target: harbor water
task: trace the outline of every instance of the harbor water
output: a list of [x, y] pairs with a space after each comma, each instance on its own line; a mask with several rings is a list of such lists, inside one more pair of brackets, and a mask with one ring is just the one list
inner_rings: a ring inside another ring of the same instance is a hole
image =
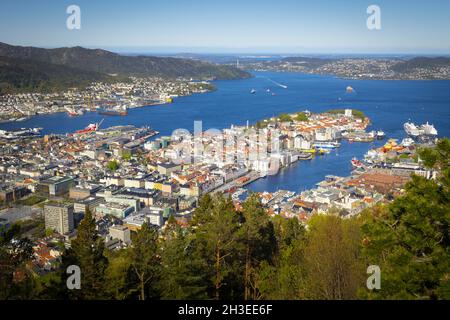
[[[321, 112], [331, 109], [338, 109], [350, 108], [362, 110], [372, 121], [372, 126], [368, 130], [383, 130], [388, 138], [402, 139], [406, 136], [402, 125], [409, 120], [419, 125], [426, 122], [433, 124], [438, 131], [439, 136], [450, 136], [450, 81], [393, 81], [371, 80], [345, 80], [333, 76], [292, 73], [255, 72], [252, 79], [214, 82], [218, 89], [214, 92], [177, 98], [170, 104], [130, 109], [125, 117], [103, 116], [90, 111], [79, 117], [70, 117], [65, 113], [35, 116], [25, 121], [2, 123], [0, 129], [10, 130], [26, 127], [43, 127], [43, 134], [73, 132], [103, 119], [102, 128], [116, 125], [131, 124], [137, 126], [149, 126], [158, 131], [163, 135], [169, 135], [176, 129], [182, 128], [193, 131], [194, 121], [202, 121], [204, 130], [211, 128], [222, 129], [233, 125], [245, 125], [247, 121], [251, 124], [259, 120], [283, 113], [302, 111], [306, 109], [312, 112]], [[301, 161], [283, 170], [277, 175], [257, 180], [246, 187], [254, 191], [272, 191], [284, 189], [298, 192], [313, 187], [327, 175], [348, 175], [351, 170], [350, 160], [354, 157], [362, 157], [371, 147], [381, 145], [383, 141], [372, 143], [343, 142], [341, 147], [327, 155], [316, 157], [310, 161]], [[345, 92], [348, 85], [354, 89], [352, 93]], [[256, 92], [251, 94], [253, 88]]]

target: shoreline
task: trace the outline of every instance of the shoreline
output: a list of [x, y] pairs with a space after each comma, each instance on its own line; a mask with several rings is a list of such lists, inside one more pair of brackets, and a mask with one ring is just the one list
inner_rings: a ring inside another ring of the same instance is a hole
[[360, 77], [362, 78], [356, 77], [348, 77], [342, 76], [338, 74], [328, 73], [302, 72], [298, 71], [271, 70], [244, 69], [248, 72], [261, 72], [266, 73], [264, 72], [283, 73], [289, 73], [305, 75], [310, 75], [323, 76], [332, 77], [341, 80], [360, 81], [358, 80], [365, 81], [391, 81], [395, 82], [400, 81], [413, 81], [411, 82], [425, 81], [429, 82], [436, 81], [441, 82], [446, 81], [450, 81], [450, 78], [444, 79], [414, 79], [392, 78], [382, 78]]
[[[174, 103], [173, 99], [192, 96], [199, 94], [206, 94], [211, 93], [217, 90], [216, 86], [214, 89], [203, 92], [196, 92], [189, 94], [185, 95], [181, 95], [171, 98], [173, 100], [169, 102], [165, 101], [159, 101], [161, 102], [155, 101], [154, 103], [128, 107], [129, 110], [138, 109], [149, 107], [162, 106], [170, 105]], [[39, 116], [47, 116], [61, 114], [67, 114], [67, 111], [59, 110], [60, 111], [45, 113], [41, 113], [29, 116], [24, 116], [25, 119], [21, 121], [16, 119], [21, 119], [23, 118], [19, 118], [12, 120], [0, 120], [0, 124], [19, 123], [25, 121], [27, 121]], [[74, 118], [79, 118], [83, 116], [88, 113], [94, 113], [99, 114], [97, 110], [84, 110], [83, 114], [72, 117]], [[118, 117], [115, 115], [104, 115], [110, 117]], [[119, 116], [126, 119], [127, 115]]]

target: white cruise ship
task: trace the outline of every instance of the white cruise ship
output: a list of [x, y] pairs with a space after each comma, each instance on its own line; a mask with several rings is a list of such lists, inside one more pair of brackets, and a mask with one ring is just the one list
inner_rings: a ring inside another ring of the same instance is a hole
[[432, 125], [427, 122], [427, 123], [421, 126], [421, 128], [424, 132], [425, 136], [426, 135], [436, 136], [438, 134], [437, 131], [433, 125]]
[[438, 132], [437, 131], [433, 125], [428, 123], [424, 124], [419, 127], [415, 125], [416, 124], [410, 122], [406, 122], [404, 125], [405, 132], [410, 136], [412, 137], [427, 136], [437, 136]]
[[414, 123], [406, 122], [404, 125], [404, 129], [407, 134], [411, 136], [416, 137], [420, 135], [420, 131]]

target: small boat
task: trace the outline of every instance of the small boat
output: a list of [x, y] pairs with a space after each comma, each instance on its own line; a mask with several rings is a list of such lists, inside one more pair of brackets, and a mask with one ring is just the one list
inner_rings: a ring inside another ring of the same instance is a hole
[[317, 151], [319, 155], [329, 154], [331, 151], [330, 149], [318, 149]]
[[364, 167], [364, 164], [360, 161], [355, 158], [352, 158], [351, 163], [354, 168], [359, 168]]
[[256, 92], [255, 88], [254, 90], [253, 88], [250, 92], [251, 94], [255, 94]]
[[354, 91], [354, 90], [351, 86], [347, 86], [346, 91], [348, 93], [353, 93]]
[[300, 149], [300, 152], [306, 153], [315, 154], [317, 150], [313, 148], [311, 149]]
[[377, 140], [378, 139], [384, 139], [385, 135], [385, 134], [382, 130], [378, 130], [376, 133]]

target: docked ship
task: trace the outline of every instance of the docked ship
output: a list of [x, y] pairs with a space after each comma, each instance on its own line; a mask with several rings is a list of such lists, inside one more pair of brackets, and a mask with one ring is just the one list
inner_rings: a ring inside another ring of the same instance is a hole
[[418, 138], [422, 136], [434, 137], [438, 135], [437, 131], [433, 125], [428, 123], [424, 124], [420, 126], [416, 126], [414, 123], [410, 122], [406, 122], [404, 125], [404, 129], [405, 131], [408, 135], [409, 136], [413, 138]]
[[414, 137], [418, 137], [420, 135], [420, 131], [419, 129], [414, 123], [406, 122], [404, 125], [404, 129], [406, 133], [410, 136]]
[[9, 131], [0, 129], [0, 139], [14, 140], [15, 139], [27, 138], [39, 136], [41, 133], [42, 128], [20, 128], [22, 129], [13, 130]]
[[80, 116], [84, 114], [84, 113], [81, 109], [77, 110], [76, 110], [73, 108], [66, 106], [65, 108], [67, 112], [67, 114], [71, 117]]
[[128, 115], [128, 111], [126, 106], [114, 106], [116, 107], [111, 107], [103, 108], [99, 109], [98, 113], [102, 115], [117, 116], [124, 116]]
[[320, 149], [332, 149], [340, 147], [341, 144], [338, 142], [332, 141], [329, 141], [325, 142], [315, 142], [313, 145], [313, 147]]
[[318, 148], [317, 151], [318, 154], [320, 155], [329, 154], [331, 151], [331, 149], [322, 148]]
[[88, 126], [81, 130], [78, 130], [74, 133], [80, 135], [95, 132], [98, 130], [103, 121], [103, 119], [98, 123], [92, 123], [88, 125]]
[[437, 136], [438, 134], [437, 129], [436, 131], [435, 127], [427, 122], [427, 123], [422, 125], [421, 128], [424, 132], [425, 135], [433, 136]]
[[360, 161], [355, 158], [352, 158], [351, 163], [354, 168], [360, 168], [364, 167], [364, 164]]
[[381, 140], [384, 139], [385, 135], [384, 131], [380, 130], [379, 129], [376, 133], [376, 135], [377, 139]]
[[414, 140], [410, 138], [404, 138], [401, 143], [401, 145], [405, 147], [409, 147], [413, 145], [414, 145]]

